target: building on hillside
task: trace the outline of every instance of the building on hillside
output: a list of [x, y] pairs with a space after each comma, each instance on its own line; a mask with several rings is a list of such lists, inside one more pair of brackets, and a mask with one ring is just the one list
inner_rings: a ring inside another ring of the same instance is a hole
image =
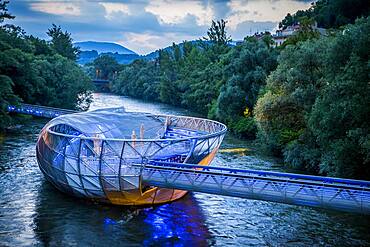
[[[287, 28], [277, 30], [276, 32], [272, 37], [275, 43], [274, 47], [282, 45], [287, 38], [293, 35], [298, 31], [301, 29], [301, 25], [298, 22], [297, 24], [286, 27]], [[326, 35], [326, 29], [317, 27], [317, 23], [316, 22], [312, 25], [312, 29], [320, 33], [320, 35]]]
[[287, 28], [277, 30], [275, 34], [273, 36], [272, 34], [273, 41], [274, 39], [275, 45], [273, 46], [278, 46], [282, 45], [287, 38], [291, 36], [300, 29], [300, 27], [299, 22], [298, 24], [286, 27]]

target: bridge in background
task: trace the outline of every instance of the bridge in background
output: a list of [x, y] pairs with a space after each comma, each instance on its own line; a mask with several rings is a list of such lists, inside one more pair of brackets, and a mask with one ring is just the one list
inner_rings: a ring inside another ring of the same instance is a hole
[[48, 118], [53, 118], [57, 117], [61, 115], [76, 113], [79, 112], [73, 110], [57, 108], [44, 106], [35, 105], [27, 104], [20, 104], [18, 105], [9, 105], [7, 109], [8, 112], [12, 113], [16, 113], [35, 116], [39, 117]]
[[101, 79], [93, 79], [92, 81], [96, 88], [100, 91], [110, 91], [111, 87], [110, 81], [109, 80]]
[[[170, 188], [229, 196], [291, 204], [296, 205], [317, 207], [366, 214], [370, 214], [370, 181], [365, 181], [335, 178], [275, 172], [250, 170], [220, 167], [207, 166], [207, 167], [194, 164], [188, 164], [168, 162], [150, 161], [146, 164], [140, 165], [135, 165], [131, 168], [141, 172], [142, 182], [148, 185], [166, 188]], [[8, 107], [9, 112], [19, 113], [48, 118], [53, 118], [65, 114], [76, 113], [76, 111], [40, 106], [21, 104], [22, 105]]]

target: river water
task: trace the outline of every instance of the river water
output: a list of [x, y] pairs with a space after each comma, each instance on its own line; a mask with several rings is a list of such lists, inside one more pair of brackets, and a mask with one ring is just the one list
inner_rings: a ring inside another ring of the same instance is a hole
[[[130, 208], [98, 204], [74, 198], [59, 192], [45, 180], [38, 167], [35, 156], [35, 145], [38, 134], [47, 120], [34, 119], [14, 129], [0, 140], [0, 246], [126, 246], [337, 246], [370, 246], [370, 217], [359, 215], [298, 206], [196, 193], [190, 193], [184, 198], [173, 203], [149, 208]], [[166, 105], [146, 102], [126, 97], [96, 93], [90, 109], [124, 106], [127, 111], [141, 111], [155, 113], [186, 115], [192, 115], [191, 112]], [[253, 151], [240, 154], [219, 153], [213, 163], [217, 166], [224, 166], [271, 170], [282, 170], [274, 159], [264, 158]], [[228, 136], [224, 142], [222, 148], [249, 147], [249, 143]]]

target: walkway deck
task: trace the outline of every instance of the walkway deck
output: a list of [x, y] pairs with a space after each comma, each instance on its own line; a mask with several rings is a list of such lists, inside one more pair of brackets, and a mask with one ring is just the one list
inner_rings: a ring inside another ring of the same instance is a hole
[[207, 167], [196, 165], [176, 163], [159, 162], [155, 162], [144, 167], [142, 177], [143, 181], [149, 185], [167, 188], [172, 188], [214, 194], [275, 202], [298, 205], [318, 207], [366, 214], [370, 214], [370, 182], [364, 181], [304, 175], [275, 172], [235, 169], [220, 167]]
[[53, 118], [57, 117], [61, 115], [76, 113], [79, 112], [73, 110], [63, 109], [51, 107], [27, 104], [20, 104], [18, 105], [12, 105], [8, 106], [8, 112], [14, 113], [18, 113], [28, 115], [47, 118]]

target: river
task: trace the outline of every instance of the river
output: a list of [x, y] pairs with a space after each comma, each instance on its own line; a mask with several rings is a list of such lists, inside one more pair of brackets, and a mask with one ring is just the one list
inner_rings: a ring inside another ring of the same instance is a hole
[[[14, 129], [0, 140], [0, 246], [91, 246], [236, 246], [370, 246], [370, 217], [360, 215], [268, 202], [227, 197], [197, 193], [189, 193], [185, 198], [169, 204], [147, 208], [131, 208], [99, 204], [74, 198], [59, 192], [45, 180], [38, 167], [35, 156], [35, 145], [39, 131], [48, 120], [33, 119]], [[127, 111], [141, 111], [155, 113], [183, 115], [194, 115], [186, 110], [162, 104], [146, 102], [132, 98], [100, 93], [95, 93], [90, 109], [124, 106]], [[224, 166], [271, 170], [282, 170], [277, 161], [259, 155], [254, 150], [243, 153], [219, 153], [213, 163], [217, 166]], [[249, 147], [249, 143], [232, 137], [227, 137], [221, 148]]]

